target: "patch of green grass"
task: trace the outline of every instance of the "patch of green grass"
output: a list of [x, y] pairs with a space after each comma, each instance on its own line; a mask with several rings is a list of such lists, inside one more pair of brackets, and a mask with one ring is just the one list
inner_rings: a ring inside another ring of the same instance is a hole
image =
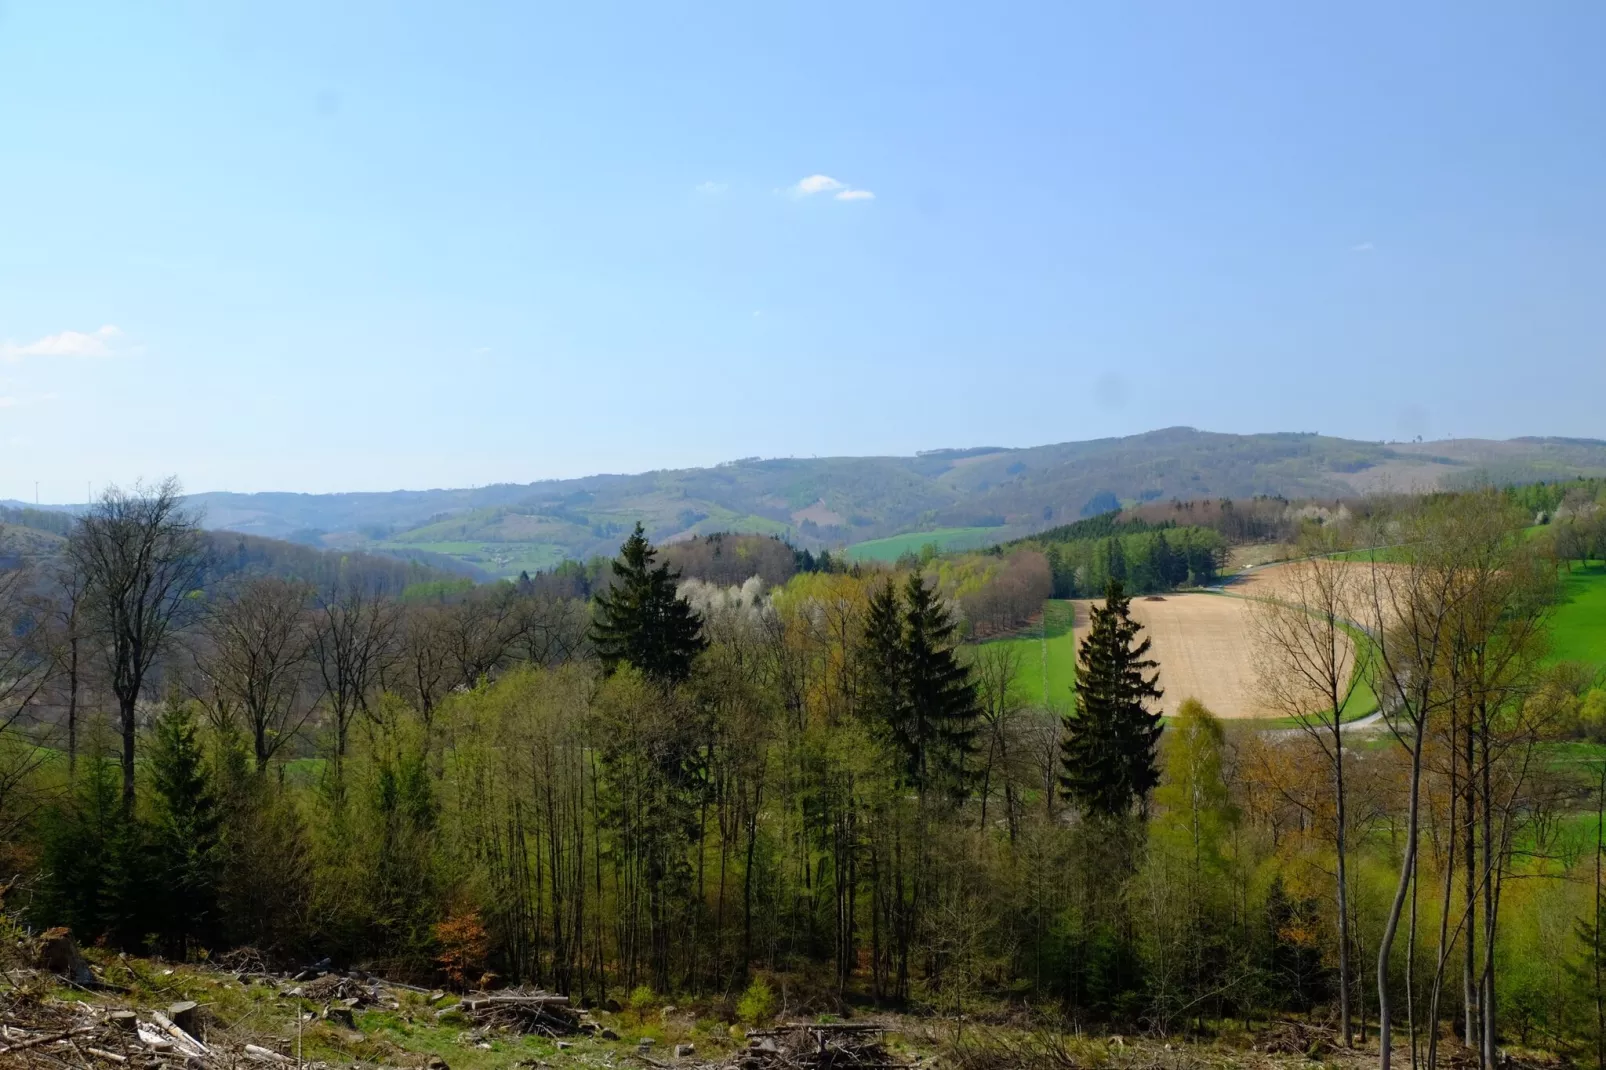
[[390, 540], [374, 544], [375, 549], [419, 550], [446, 555], [475, 565], [499, 577], [516, 577], [520, 571], [534, 572], [555, 567], [567, 557], [562, 547], [549, 543], [519, 542], [446, 541], [418, 542]]
[[987, 527], [960, 527], [908, 533], [866, 541], [849, 546], [845, 552], [851, 561], [893, 561], [906, 552], [919, 554], [924, 546], [935, 543], [941, 552], [979, 548], [996, 541], [1002, 529]]
[[988, 641], [988, 645], [1002, 645], [1018, 651], [1020, 663], [1016, 686], [1020, 700], [1032, 705], [1062, 712], [1070, 709], [1075, 678], [1076, 644], [1073, 629], [1074, 604], [1068, 600], [1050, 600], [1044, 603], [1043, 620], [1035, 635], [1027, 634]]
[[1562, 575], [1563, 600], [1555, 609], [1551, 619], [1552, 659], [1556, 661], [1573, 661], [1606, 668], [1606, 564], [1594, 564], [1584, 569], [1576, 569]]

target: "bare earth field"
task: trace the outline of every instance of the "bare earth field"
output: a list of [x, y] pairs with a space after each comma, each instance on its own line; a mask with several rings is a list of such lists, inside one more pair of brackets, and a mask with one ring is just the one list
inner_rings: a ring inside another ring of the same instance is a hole
[[[1374, 595], [1381, 598], [1386, 606], [1389, 598], [1387, 574], [1397, 566], [1386, 563], [1374, 564], [1365, 560], [1346, 563], [1347, 597], [1351, 604], [1350, 619], [1367, 624], [1375, 619]], [[1237, 576], [1228, 588], [1232, 594], [1251, 599], [1289, 600], [1295, 593], [1298, 563], [1285, 562], [1253, 568]], [[1374, 591], [1374, 568], [1384, 575], [1377, 581], [1382, 590]]]
[[[1249, 616], [1254, 606], [1246, 599], [1206, 593], [1186, 593], [1161, 596], [1135, 597], [1131, 603], [1132, 617], [1142, 624], [1152, 641], [1151, 656], [1160, 663], [1160, 686], [1166, 691], [1160, 704], [1163, 715], [1174, 716], [1183, 701], [1193, 696], [1223, 720], [1275, 716], [1257, 701]], [[1076, 633], [1079, 642], [1089, 627], [1088, 602], [1077, 605]]]

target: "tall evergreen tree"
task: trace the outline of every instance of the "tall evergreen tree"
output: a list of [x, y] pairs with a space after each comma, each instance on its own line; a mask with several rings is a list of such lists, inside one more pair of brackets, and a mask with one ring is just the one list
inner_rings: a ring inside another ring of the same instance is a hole
[[154, 794], [152, 848], [155, 873], [163, 890], [157, 912], [161, 925], [161, 935], [170, 952], [182, 958], [194, 939], [208, 944], [217, 936], [221, 809], [198, 741], [194, 718], [188, 705], [172, 697], [155, 723], [150, 761]]
[[46, 814], [43, 826], [42, 879], [37, 909], [45, 924], [68, 926], [83, 939], [92, 939], [104, 933], [120, 908], [109, 901], [109, 890], [113, 880], [114, 846], [128, 817], [121, 807], [116, 762], [98, 747], [89, 754], [75, 788], [75, 798]]
[[689, 677], [693, 660], [708, 645], [701, 633], [702, 621], [687, 601], [678, 596], [676, 586], [678, 575], [668, 564], [654, 565], [656, 551], [648, 542], [639, 522], [611, 566], [616, 580], [611, 589], [597, 596], [597, 616], [590, 635], [600, 658], [610, 672], [622, 662], [629, 663], [660, 684], [679, 684]]
[[973, 745], [978, 704], [975, 686], [954, 649], [955, 622], [918, 571], [910, 575], [901, 597], [890, 580], [871, 596], [861, 648], [866, 680], [865, 706], [875, 719], [882, 722], [904, 756], [907, 780], [922, 791], [940, 781], [957, 790], [962, 784], [964, 758]]
[[906, 704], [903, 662], [903, 611], [895, 584], [890, 577], [874, 590], [869, 599], [859, 653], [863, 676], [861, 706], [872, 720], [891, 727], [899, 722]]
[[1118, 581], [1110, 581], [1104, 605], [1092, 607], [1090, 631], [1079, 646], [1074, 713], [1065, 717], [1060, 782], [1064, 793], [1092, 813], [1114, 816], [1130, 813], [1135, 804], [1144, 804], [1159, 779], [1156, 748], [1162, 729], [1160, 713], [1147, 710], [1145, 702], [1163, 696], [1157, 685], [1158, 674], [1145, 675], [1158, 664], [1147, 658], [1151, 640], [1140, 637], [1141, 626], [1130, 618], [1130, 603]]
[[956, 625], [934, 588], [926, 585], [920, 572], [910, 575], [905, 592], [907, 603], [904, 634], [910, 756], [916, 757], [916, 784], [927, 785], [940, 778], [957, 790], [963, 785], [964, 759], [973, 748], [978, 707], [977, 690], [967, 667], [958, 660], [954, 642]]
[[1128, 579], [1128, 569], [1123, 540], [1120, 536], [1113, 536], [1106, 540], [1105, 569], [1107, 580], [1123, 584]]

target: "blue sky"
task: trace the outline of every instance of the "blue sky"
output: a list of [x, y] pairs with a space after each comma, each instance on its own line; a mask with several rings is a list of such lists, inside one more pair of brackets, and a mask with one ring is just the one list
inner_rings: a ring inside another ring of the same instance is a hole
[[0, 9], [0, 497], [81, 500], [85, 485], [178, 473], [190, 490], [332, 490], [465, 485], [712, 463], [743, 456], [887, 453], [970, 444], [1031, 445], [1185, 424], [1223, 431], [1310, 430], [1365, 438], [1606, 434], [1606, 65], [1606, 8], [1596, 3], [857, 5], [102, 4], [8, 1]]

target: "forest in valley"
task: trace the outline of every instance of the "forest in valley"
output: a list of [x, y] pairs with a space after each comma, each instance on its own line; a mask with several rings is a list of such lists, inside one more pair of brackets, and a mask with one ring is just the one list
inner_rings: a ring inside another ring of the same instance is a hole
[[[766, 537], [711, 535], [655, 548], [638, 525], [613, 558], [480, 585], [421, 566], [206, 535], [171, 483], [107, 493], [60, 528], [60, 551], [8, 560], [0, 580], [0, 869], [10, 925], [71, 928], [81, 942], [184, 961], [248, 946], [269, 962], [359, 964], [396, 979], [460, 987], [531, 983], [596, 1004], [640, 994], [723, 1000], [755, 1020], [786, 1006], [821, 1012], [871, 1005], [953, 1017], [1029, 1013], [1081, 1030], [1203, 1036], [1295, 1015], [1330, 1024], [1338, 1040], [1417, 1067], [1465, 1057], [1491, 1070], [1515, 1047], [1606, 1065], [1605, 695], [1596, 666], [1553, 658], [1551, 620], [1563, 577], [1601, 567], [1606, 537], [1598, 483], [1371, 498], [1337, 509], [1178, 504], [1082, 521], [995, 550], [856, 565]], [[1245, 529], [1288, 544], [1290, 580], [1253, 615], [1260, 687], [1283, 721], [1238, 723], [1193, 701], [1162, 722], [1152, 653], [1128, 606], [1134, 593], [1218, 584]], [[982, 641], [1027, 626], [1050, 596], [1094, 599], [1063, 716], [1020, 695], [1018, 648]], [[1351, 723], [1362, 690], [1381, 707], [1372, 724]]]

